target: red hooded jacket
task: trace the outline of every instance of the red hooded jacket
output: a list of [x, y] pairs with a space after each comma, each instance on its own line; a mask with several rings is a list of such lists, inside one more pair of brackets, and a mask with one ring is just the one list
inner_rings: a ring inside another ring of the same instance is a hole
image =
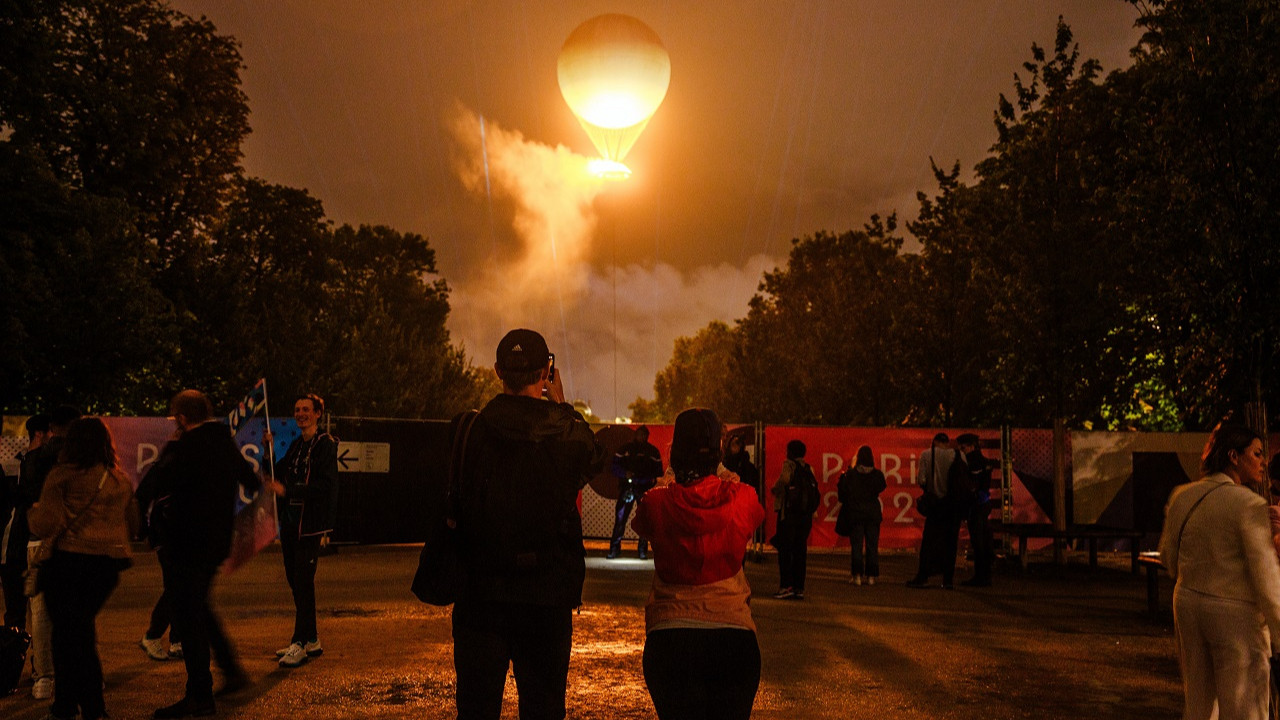
[[763, 521], [764, 513], [754, 488], [739, 482], [709, 476], [693, 485], [670, 484], [649, 490], [640, 503], [631, 526], [640, 536], [648, 538], [654, 549], [656, 574], [665, 584], [702, 585], [730, 578], [741, 570], [747, 543], [756, 527]]

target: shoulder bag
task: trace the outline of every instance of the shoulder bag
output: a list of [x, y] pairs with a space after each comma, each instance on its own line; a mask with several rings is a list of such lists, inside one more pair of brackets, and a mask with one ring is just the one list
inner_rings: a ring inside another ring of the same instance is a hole
[[465, 582], [465, 569], [460, 557], [460, 543], [456, 521], [458, 496], [460, 492], [468, 438], [479, 413], [473, 410], [463, 416], [454, 440], [449, 468], [449, 482], [445, 502], [446, 511], [443, 518], [434, 519], [428, 529], [428, 535], [420, 553], [419, 562], [410, 590], [422, 602], [433, 605], [446, 606], [453, 604]]
[[[922, 494], [916, 501], [916, 509], [919, 514], [926, 519], [932, 517], [941, 508], [942, 500], [931, 490], [929, 482], [925, 482], [922, 486]], [[930, 448], [931, 478], [933, 482], [933, 487], [937, 487], [937, 454], [936, 449]]]
[[110, 469], [105, 469], [93, 495], [79, 513], [71, 514], [61, 529], [52, 537], [41, 541], [34, 553], [28, 568], [24, 573], [24, 583], [23, 590], [26, 597], [34, 597], [41, 592], [40, 581], [40, 568], [50, 560], [57, 543], [85, 513], [97, 498], [107, 478], [110, 474]]

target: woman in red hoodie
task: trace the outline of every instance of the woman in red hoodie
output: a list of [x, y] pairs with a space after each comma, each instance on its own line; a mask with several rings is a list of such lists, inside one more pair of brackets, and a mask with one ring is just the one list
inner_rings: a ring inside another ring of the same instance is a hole
[[659, 718], [749, 718], [760, 679], [760, 655], [749, 605], [751, 590], [741, 567], [747, 543], [764, 514], [753, 488], [740, 483], [734, 475], [717, 476], [721, 453], [721, 425], [714, 412], [704, 409], [689, 409], [677, 416], [669, 461], [676, 482], [650, 490], [642, 499], [632, 526], [639, 535], [649, 538], [654, 551], [655, 572], [651, 593], [646, 606], [646, 641], [643, 659], [644, 676]]

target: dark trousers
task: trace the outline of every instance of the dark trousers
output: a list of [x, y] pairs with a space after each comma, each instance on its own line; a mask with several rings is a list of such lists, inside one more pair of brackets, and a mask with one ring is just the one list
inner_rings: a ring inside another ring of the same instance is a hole
[[170, 644], [181, 642], [180, 635], [171, 625], [172, 614], [170, 596], [166, 590], [157, 599], [150, 616], [148, 628], [144, 634], [147, 639], [159, 639], [168, 631], [170, 632], [169, 639]]
[[282, 554], [287, 579], [295, 605], [295, 623], [291, 642], [307, 643], [318, 639], [316, 608], [315, 579], [320, 551], [321, 535], [299, 537], [296, 522], [290, 522], [289, 527], [285, 527], [286, 519], [282, 518], [280, 535]]
[[26, 548], [22, 547], [21, 552], [14, 555], [21, 555], [21, 562], [7, 562], [0, 565], [0, 586], [2, 586], [5, 609], [3, 620], [5, 626], [25, 629], [26, 625], [27, 599], [24, 593], [24, 579], [23, 575], [26, 569]]
[[508, 665], [515, 676], [520, 720], [561, 720], [566, 715], [565, 698], [572, 640], [572, 608], [522, 604], [461, 602], [454, 604], [452, 616], [457, 716], [458, 720], [497, 720], [500, 716]]
[[779, 556], [780, 588], [790, 588], [798, 592], [804, 591], [807, 563], [807, 541], [812, 525], [812, 518], [780, 520], [777, 522], [776, 545]]
[[220, 622], [209, 604], [209, 596], [217, 567], [195, 562], [186, 562], [179, 558], [167, 558], [161, 562], [165, 591], [170, 600], [172, 625], [183, 641], [183, 657], [187, 678], [184, 698], [196, 704], [212, 703], [213, 697], [210, 664], [211, 655], [226, 676], [243, 673], [236, 658], [234, 649], [224, 632]]
[[[171, 627], [172, 613], [172, 606], [170, 594], [166, 589], [161, 594], [153, 607], [145, 637], [149, 639], [159, 639], [169, 630], [169, 644], [181, 642], [180, 633]], [[158, 557], [162, 566], [162, 577], [163, 575], [163, 565], [166, 560], [164, 554], [160, 553]]]
[[667, 629], [650, 632], [646, 639], [643, 656], [644, 677], [659, 720], [677, 720], [714, 718], [728, 720], [746, 720], [750, 715], [760, 679], [761, 657], [755, 633], [744, 629]]
[[[620, 552], [622, 538], [625, 532], [627, 521], [638, 499], [634, 495], [631, 500], [626, 500], [626, 492], [617, 499], [615, 506], [615, 521], [610, 542], [610, 549], [612, 553]], [[638, 542], [638, 553], [647, 553], [648, 541], [644, 538], [640, 538]]]
[[56, 680], [54, 700], [49, 712], [58, 717], [71, 719], [79, 713], [83, 720], [97, 720], [105, 715], [102, 669], [96, 646], [96, 616], [117, 584], [120, 566], [118, 561], [106, 556], [55, 551], [54, 557], [41, 568], [41, 585], [51, 625], [50, 639]]
[[878, 547], [881, 521], [852, 524], [850, 537], [851, 547], [851, 575], [864, 575], [870, 577], [879, 577], [879, 558]]
[[938, 510], [932, 516], [925, 519], [919, 556], [919, 566], [915, 580], [926, 580], [933, 575], [942, 574], [943, 585], [951, 585], [953, 581], [958, 549], [959, 517], [953, 512]]
[[970, 547], [974, 564], [974, 580], [986, 582], [991, 579], [991, 570], [995, 555], [993, 535], [990, 522], [991, 507], [988, 503], [983, 502], [976, 505], [970, 512], [967, 519], [967, 527], [970, 538]]

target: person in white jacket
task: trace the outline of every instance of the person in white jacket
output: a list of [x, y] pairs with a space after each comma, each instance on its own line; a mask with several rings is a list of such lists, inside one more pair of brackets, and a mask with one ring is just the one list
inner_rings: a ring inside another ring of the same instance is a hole
[[1207, 720], [1215, 716], [1223, 720], [1264, 720], [1268, 717], [1270, 656], [1280, 640], [1280, 567], [1271, 536], [1267, 506], [1263, 497], [1246, 487], [1264, 482], [1266, 465], [1260, 436], [1242, 425], [1220, 424], [1213, 432], [1202, 456], [1202, 479], [1176, 488], [1169, 500], [1159, 549], [1164, 566], [1176, 580], [1173, 607], [1185, 696], [1183, 720]]

